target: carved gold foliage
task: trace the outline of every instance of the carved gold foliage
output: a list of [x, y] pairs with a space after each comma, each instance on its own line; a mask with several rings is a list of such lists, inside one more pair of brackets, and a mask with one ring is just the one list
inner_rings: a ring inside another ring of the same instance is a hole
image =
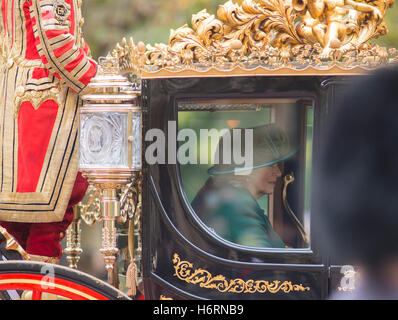
[[228, 280], [224, 275], [218, 275], [214, 276], [206, 270], [200, 268], [194, 269], [193, 264], [187, 261], [180, 260], [179, 254], [175, 253], [172, 261], [174, 265], [175, 272], [174, 276], [178, 277], [179, 279], [191, 284], [196, 284], [203, 288], [212, 289], [222, 292], [235, 293], [242, 293], [246, 294], [253, 293], [269, 293], [274, 294], [279, 292], [288, 293], [302, 291], [300, 292], [310, 291], [310, 287], [305, 287], [301, 284], [294, 284], [290, 281], [283, 281], [275, 280], [271, 282], [263, 280], [252, 280], [234, 279]]
[[211, 15], [205, 9], [192, 16], [191, 27], [186, 24], [175, 30], [171, 30], [168, 45], [163, 44], [147, 45], [142, 44], [136, 45], [131, 39], [128, 44], [125, 39], [117, 46], [112, 55], [119, 57], [122, 72], [130, 71], [139, 76], [143, 73], [154, 73], [163, 69], [173, 72], [192, 70], [201, 72], [213, 69], [228, 71], [238, 68], [248, 70], [260, 67], [270, 70], [287, 67], [294, 70], [300, 70], [309, 66], [325, 70], [336, 66], [347, 69], [354, 67], [373, 68], [380, 65], [397, 61], [396, 51], [367, 44], [368, 40], [385, 34], [387, 29], [383, 19], [387, 9], [392, 6], [393, 0], [358, 1], [352, 0], [244, 0], [241, 5], [230, 0], [218, 8], [217, 15]]
[[[228, 26], [224, 29], [228, 31], [225, 35], [225, 39], [236, 39], [241, 41], [243, 45], [243, 52], [246, 53], [254, 47], [264, 47], [267, 43], [280, 48], [288, 43], [304, 43], [304, 40], [299, 37], [294, 27], [296, 15], [292, 7], [286, 6], [284, 2], [277, 0], [270, 0], [266, 2], [262, 1], [257, 3], [251, 0], [245, 0], [241, 6], [229, 1], [225, 4], [220, 6], [218, 10], [218, 17]], [[274, 39], [271, 35], [271, 29], [275, 32]]]
[[133, 219], [134, 223], [138, 223], [139, 218], [140, 219], [142, 207], [142, 201], [141, 197], [142, 193], [142, 174], [138, 173], [139, 174], [133, 176], [131, 181], [120, 190], [120, 215], [117, 220], [121, 223], [125, 223], [129, 219]]
[[141, 68], [146, 62], [146, 57], [145, 52], [147, 49], [144, 43], [140, 42], [136, 45], [131, 37], [128, 42], [124, 37], [119, 45], [118, 43], [112, 53], [112, 57], [117, 57], [119, 60], [119, 69], [124, 70], [131, 72], [139, 77], [141, 74]]
[[100, 189], [91, 184], [90, 184], [83, 200], [78, 204], [80, 212], [80, 216], [87, 225], [91, 226], [98, 221], [103, 221], [100, 212]]

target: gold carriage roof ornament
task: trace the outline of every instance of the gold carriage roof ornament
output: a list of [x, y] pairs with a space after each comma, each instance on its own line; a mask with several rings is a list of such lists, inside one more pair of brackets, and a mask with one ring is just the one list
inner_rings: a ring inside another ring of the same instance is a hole
[[362, 74], [379, 67], [398, 61], [397, 50], [369, 44], [368, 41], [387, 33], [387, 27], [383, 20], [387, 9], [392, 7], [395, 0], [258, 0], [244, 0], [241, 5], [229, 1], [219, 6], [216, 17], [204, 10], [192, 16], [192, 28], [187, 25], [171, 31], [168, 45], [162, 44], [146, 45], [141, 42], [136, 45], [132, 39], [117, 44], [112, 54], [119, 59], [122, 72], [131, 72], [141, 78], [162, 78], [210, 76], [281, 75], [349, 75]]

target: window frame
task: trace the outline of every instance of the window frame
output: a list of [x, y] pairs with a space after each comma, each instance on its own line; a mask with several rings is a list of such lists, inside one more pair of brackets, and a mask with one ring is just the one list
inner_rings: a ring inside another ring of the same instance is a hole
[[[177, 133], [179, 129], [179, 104], [194, 101], [206, 102], [238, 101], [246, 101], [250, 100], [265, 103], [290, 103], [300, 101], [311, 101], [313, 113], [312, 121], [313, 127], [317, 120], [317, 111], [319, 102], [315, 93], [306, 92], [305, 94], [296, 92], [275, 92], [271, 93], [219, 94], [206, 94], [205, 98], [202, 94], [181, 94], [172, 97], [174, 109], [174, 119], [177, 125]], [[310, 199], [310, 242], [309, 247], [299, 248], [272, 248], [254, 247], [242, 245], [232, 242], [223, 238], [210, 230], [208, 226], [201, 220], [192, 207], [187, 197], [183, 187], [180, 165], [176, 163], [176, 177], [177, 187], [182, 206], [189, 215], [194, 224], [200, 228], [201, 232], [206, 238], [214, 240], [220, 245], [230, 249], [238, 250], [247, 253], [264, 254], [303, 255], [314, 255], [312, 225], [312, 205]], [[312, 181], [314, 166], [314, 157], [311, 161], [310, 177]], [[311, 148], [313, 154], [314, 146], [314, 126], [313, 128], [313, 138]], [[193, 108], [188, 111], [205, 111], [199, 107], [197, 109]], [[303, 191], [303, 202], [305, 201]]]

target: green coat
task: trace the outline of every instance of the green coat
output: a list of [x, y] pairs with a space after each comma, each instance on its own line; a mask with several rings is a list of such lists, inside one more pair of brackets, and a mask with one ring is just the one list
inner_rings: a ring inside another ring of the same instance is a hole
[[255, 247], [274, 248], [284, 248], [285, 246], [282, 240], [273, 229], [268, 218], [260, 207], [258, 203], [252, 196], [247, 189], [238, 188], [228, 184], [221, 187], [215, 186], [213, 178], [209, 178], [196, 196], [192, 203], [192, 207], [204, 223], [213, 231], [221, 237], [229, 241], [242, 245]]

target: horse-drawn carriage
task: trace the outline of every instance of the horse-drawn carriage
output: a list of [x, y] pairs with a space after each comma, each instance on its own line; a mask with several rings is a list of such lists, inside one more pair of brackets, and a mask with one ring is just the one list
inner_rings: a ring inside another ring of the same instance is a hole
[[[43, 292], [74, 299], [125, 299], [142, 295], [147, 299], [326, 299], [333, 290], [355, 290], [349, 280], [356, 272], [320, 249], [320, 236], [316, 229], [318, 215], [311, 196], [313, 176], [329, 113], [338, 99], [342, 97], [351, 80], [396, 60], [396, 51], [368, 44], [369, 40], [385, 33], [386, 27], [382, 20], [391, 2], [321, 1], [245, 0], [241, 6], [230, 1], [220, 6], [216, 17], [203, 10], [192, 17], [192, 29], [186, 25], [171, 32], [168, 45], [158, 44], [154, 46], [123, 40], [101, 63], [101, 71], [90, 83], [91, 91], [82, 97], [84, 103], [80, 111], [80, 169], [92, 185], [86, 197], [75, 209], [75, 218], [68, 230], [65, 252], [70, 267], [24, 261], [24, 251], [2, 228], [2, 258], [8, 261], [0, 263], [0, 285], [4, 298], [40, 298]], [[81, 252], [80, 220], [88, 223], [103, 222], [101, 252], [104, 256], [108, 273], [108, 284], [76, 270]], [[257, 169], [270, 167], [275, 169], [267, 190], [256, 187], [252, 175]], [[221, 146], [239, 141], [238, 153]], [[245, 198], [244, 183], [253, 197]], [[223, 157], [224, 162], [214, 161], [214, 154]], [[258, 133], [266, 140], [266, 144], [256, 139]], [[251, 150], [255, 153], [250, 157], [241, 156]], [[268, 233], [266, 240], [260, 232]], [[251, 174], [238, 174], [249, 170]]]

